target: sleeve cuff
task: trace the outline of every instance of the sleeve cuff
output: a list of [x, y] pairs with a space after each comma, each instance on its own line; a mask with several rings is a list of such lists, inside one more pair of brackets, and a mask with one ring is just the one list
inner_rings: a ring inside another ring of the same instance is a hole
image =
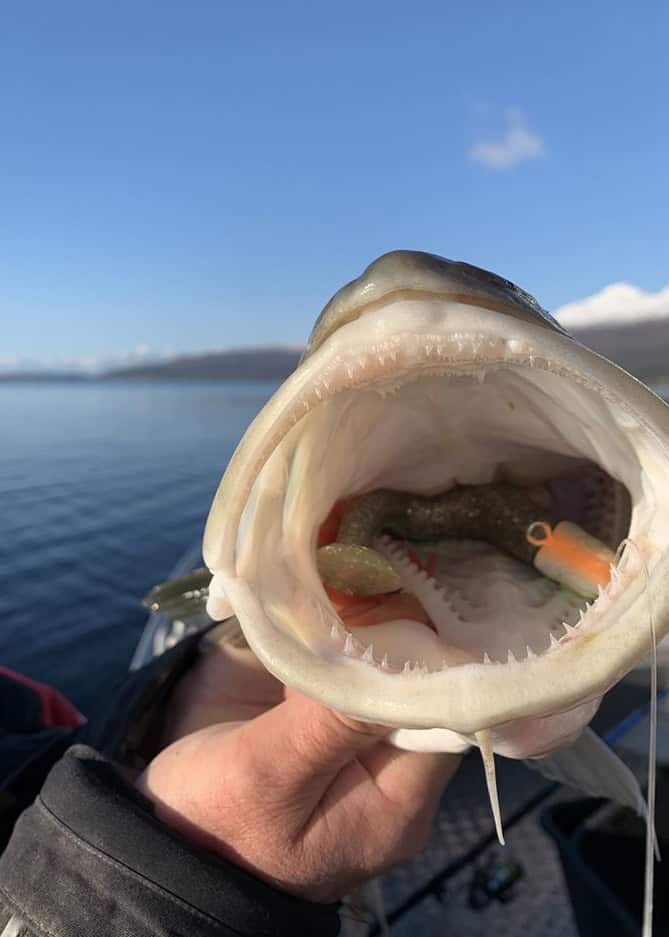
[[334, 937], [340, 931], [336, 906], [311, 904], [273, 888], [233, 864], [211, 854], [161, 824], [152, 813], [150, 803], [122, 779], [112, 766], [87, 746], [74, 746], [52, 771], [38, 800], [21, 816], [7, 850], [0, 860], [0, 887], [12, 908], [37, 929], [47, 927], [53, 937], [75, 934], [115, 937], [132, 933], [134, 937], [154, 937], [158, 934], [234, 935], [238, 937]]

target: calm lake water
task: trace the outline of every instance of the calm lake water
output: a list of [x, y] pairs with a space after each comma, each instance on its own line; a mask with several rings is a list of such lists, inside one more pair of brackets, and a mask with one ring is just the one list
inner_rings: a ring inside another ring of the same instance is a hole
[[0, 663], [61, 688], [85, 713], [126, 668], [147, 616], [139, 601], [152, 585], [166, 578], [184, 550], [200, 539], [211, 498], [224, 468], [245, 428], [276, 388], [270, 384], [184, 383], [167, 384], [110, 382], [90, 384], [0, 384]]

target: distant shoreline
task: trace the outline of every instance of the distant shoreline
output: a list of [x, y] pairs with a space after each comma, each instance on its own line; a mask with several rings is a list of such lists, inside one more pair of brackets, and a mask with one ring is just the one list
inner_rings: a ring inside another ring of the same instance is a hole
[[[272, 381], [277, 383], [286, 379], [297, 367], [303, 353], [300, 347], [267, 346], [178, 356], [168, 360], [150, 362], [93, 373], [84, 373], [60, 370], [46, 371], [0, 372], [0, 383], [85, 383], [105, 381]], [[576, 339], [648, 383], [669, 384], [669, 318], [661, 320], [645, 320], [630, 324], [573, 329], [571, 333]]]
[[247, 383], [276, 383], [285, 379], [288, 374], [283, 377], [267, 377], [247, 376], [221, 377], [193, 376], [183, 377], [169, 376], [151, 377], [143, 375], [139, 376], [114, 376], [106, 374], [96, 375], [52, 375], [47, 372], [41, 372], [37, 375], [27, 375], [22, 373], [12, 374], [0, 374], [0, 384], [62, 384], [95, 385], [111, 384], [115, 385], [128, 384], [141, 384], [180, 383], [184, 384], [199, 383], [228, 383], [232, 384]]
[[98, 373], [83, 373], [67, 371], [32, 371], [0, 372], [0, 383], [40, 383], [47, 382], [70, 383], [88, 383], [106, 381], [262, 381], [282, 381], [297, 368], [303, 350], [299, 348], [268, 347], [179, 356], [165, 361], [138, 364], [130, 367], [109, 369]]

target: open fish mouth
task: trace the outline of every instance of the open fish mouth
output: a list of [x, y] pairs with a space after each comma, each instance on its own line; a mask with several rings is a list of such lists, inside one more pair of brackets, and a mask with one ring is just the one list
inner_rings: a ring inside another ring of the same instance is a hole
[[[342, 621], [340, 628], [333, 624], [330, 636], [341, 651], [391, 671], [422, 674], [471, 663], [514, 663], [552, 652], [564, 642], [575, 639], [595, 624], [596, 612], [615, 595], [619, 573], [616, 566], [589, 602], [583, 595], [546, 577], [532, 566], [477, 537], [476, 517], [469, 537], [415, 541], [382, 533], [373, 543], [397, 577], [400, 588], [392, 593], [360, 597], [344, 595], [325, 587]], [[557, 487], [565, 502], [557, 505], [561, 515], [613, 549], [626, 537], [629, 520], [629, 496], [625, 488], [591, 465], [575, 463], [570, 473], [544, 483], [515, 489], [538, 514], [555, 500], [553, 492]]]
[[[390, 268], [385, 291], [378, 287], [384, 276], [367, 273], [333, 301], [318, 322], [307, 356], [251, 427], [229, 467], [209, 517], [204, 557], [213, 574], [209, 610], [216, 618], [229, 601], [258, 657], [283, 681], [352, 716], [404, 728], [447, 728], [466, 735], [516, 719], [558, 713], [588, 706], [644, 656], [650, 646], [649, 606], [655, 614], [658, 638], [669, 629], [667, 562], [669, 500], [663, 497], [669, 468], [667, 408], [650, 391], [618, 368], [573, 341], [525, 294], [501, 295], [490, 273], [463, 284], [432, 280], [434, 257], [416, 279], [393, 281], [397, 255], [428, 257], [401, 251], [375, 262]], [[596, 595], [588, 599], [479, 536], [475, 524], [467, 536], [410, 541], [382, 528], [372, 544], [398, 576], [399, 590], [342, 604], [323, 583], [316, 559], [319, 542], [336, 506], [379, 489], [430, 496], [464, 487], [501, 485], [522, 493], [538, 512], [571, 522], [613, 550], [629, 538], [635, 549], [625, 549]]]

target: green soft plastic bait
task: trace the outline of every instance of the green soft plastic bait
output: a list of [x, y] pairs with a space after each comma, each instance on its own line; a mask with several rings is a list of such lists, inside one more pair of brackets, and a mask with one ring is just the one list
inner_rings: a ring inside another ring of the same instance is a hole
[[610, 576], [610, 567], [616, 558], [610, 549], [575, 524], [562, 521], [553, 529], [550, 512], [542, 511], [523, 489], [501, 483], [475, 486], [457, 486], [443, 494], [430, 496], [378, 489], [355, 498], [342, 516], [336, 542], [317, 550], [317, 566], [324, 584], [345, 594], [365, 596], [395, 591], [400, 587], [399, 578], [388, 561], [372, 547], [376, 537], [383, 533], [398, 539], [415, 542], [454, 539], [485, 541], [502, 552], [538, 569], [542, 574], [587, 598], [596, 597], [599, 586], [605, 586]]

